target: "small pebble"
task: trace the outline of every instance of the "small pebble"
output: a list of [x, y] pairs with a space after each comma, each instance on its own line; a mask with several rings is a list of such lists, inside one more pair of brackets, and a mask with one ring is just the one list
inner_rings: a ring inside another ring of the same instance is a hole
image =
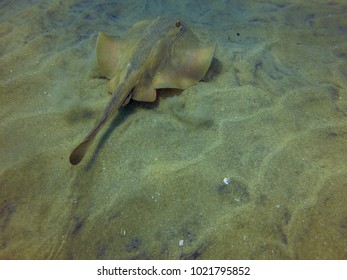
[[229, 185], [231, 183], [231, 179], [226, 177], [226, 178], [223, 179], [223, 183], [226, 185]]
[[184, 240], [180, 240], [179, 242], [179, 246], [182, 247], [184, 246]]

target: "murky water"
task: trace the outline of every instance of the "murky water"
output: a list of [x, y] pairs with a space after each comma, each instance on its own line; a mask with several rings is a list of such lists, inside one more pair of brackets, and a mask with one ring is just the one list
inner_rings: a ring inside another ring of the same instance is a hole
[[[0, 73], [1, 77], [0, 100], [0, 259], [347, 259], [347, 237], [347, 161], [347, 22], [345, 1], [256, 1], [234, 1], [186, 1], [83, 1], [1, 1]], [[124, 34], [137, 20], [172, 14], [184, 19], [202, 41], [217, 43], [214, 66], [207, 80], [183, 91], [169, 90], [160, 91], [158, 101], [152, 104], [133, 102], [120, 110], [110, 125], [99, 135], [84, 161], [79, 166], [71, 166], [68, 161], [69, 154], [96, 121], [110, 97], [106, 89], [107, 80], [94, 77], [95, 40], [99, 30], [118, 37]], [[230, 184], [223, 183], [224, 178], [230, 178]]]

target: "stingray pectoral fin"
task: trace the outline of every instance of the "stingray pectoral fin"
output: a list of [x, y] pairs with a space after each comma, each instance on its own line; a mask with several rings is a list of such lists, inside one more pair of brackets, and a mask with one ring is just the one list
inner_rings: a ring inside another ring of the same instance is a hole
[[119, 76], [117, 75], [115, 76], [109, 80], [108, 85], [107, 83], [107, 88], [108, 92], [112, 93], [110, 94], [114, 93], [119, 83]]
[[123, 52], [121, 50], [121, 42], [116, 40], [102, 32], [100, 32], [97, 39], [96, 46], [96, 52], [97, 62], [101, 73], [108, 78], [113, 77], [115, 73], [119, 70], [121, 64], [119, 60], [119, 53]]
[[72, 151], [72, 152], [70, 155], [69, 160], [72, 165], [77, 165], [83, 158], [86, 153], [86, 152], [92, 141], [92, 139], [87, 139], [83, 141]]
[[186, 74], [185, 75], [196, 81], [199, 81], [204, 77], [210, 66], [212, 61], [215, 49], [215, 43], [213, 43], [208, 45], [204, 45], [196, 49], [193, 53], [193, 55], [189, 56], [190, 60], [188, 60], [184, 66], [183, 65], [185, 71], [182, 71]]
[[131, 29], [131, 32], [128, 33], [134, 32], [132, 33], [134, 33], [138, 31], [143, 32], [144, 28], [145, 28], [152, 23], [152, 20], [143, 20], [141, 21], [140, 21], [134, 24]]
[[158, 72], [155, 76], [153, 80], [153, 86], [156, 88], [172, 88], [185, 89], [195, 84], [200, 80], [201, 80], [206, 73], [212, 61], [213, 56], [215, 47], [215, 44], [211, 44], [207, 45], [201, 45], [195, 46], [191, 48], [185, 49], [177, 49], [174, 56], [169, 61], [162, 64]]
[[131, 94], [131, 98], [137, 101], [146, 102], [154, 102], [156, 99], [157, 94], [155, 89], [152, 84], [148, 83], [141, 83], [143, 84], [138, 84], [133, 90]]

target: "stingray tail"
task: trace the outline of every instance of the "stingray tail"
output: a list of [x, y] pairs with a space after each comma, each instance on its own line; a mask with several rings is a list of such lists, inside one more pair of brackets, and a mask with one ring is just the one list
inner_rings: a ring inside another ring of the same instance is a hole
[[127, 95], [119, 94], [123, 89], [121, 86], [115, 93], [110, 101], [106, 107], [103, 114], [100, 119], [94, 127], [79, 145], [72, 151], [70, 155], [69, 160], [72, 165], [76, 165], [81, 162], [93, 140], [99, 131], [108, 120], [113, 113], [120, 108], [120, 106], [124, 103], [127, 98]]
[[86, 152], [92, 141], [92, 139], [88, 139], [83, 141], [72, 151], [72, 152], [70, 155], [69, 160], [72, 165], [77, 165], [83, 158]]

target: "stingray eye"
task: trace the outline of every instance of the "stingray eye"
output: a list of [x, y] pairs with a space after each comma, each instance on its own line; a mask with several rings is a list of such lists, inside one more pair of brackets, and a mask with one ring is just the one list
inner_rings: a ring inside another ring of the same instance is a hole
[[182, 25], [180, 21], [179, 20], [175, 22], [177, 23], [175, 24], [177, 28], [181, 29], [182, 27]]

